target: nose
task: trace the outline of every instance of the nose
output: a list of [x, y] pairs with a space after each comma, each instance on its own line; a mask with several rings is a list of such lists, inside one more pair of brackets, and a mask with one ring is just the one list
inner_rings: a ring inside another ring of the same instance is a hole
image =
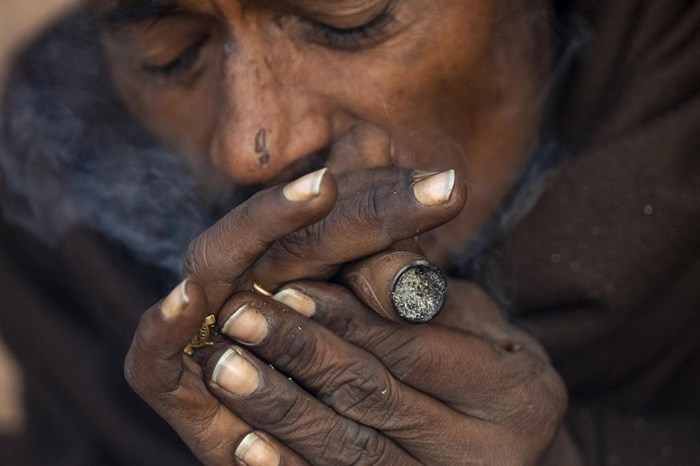
[[280, 33], [276, 35], [272, 27], [265, 28], [257, 18], [246, 18], [240, 13], [230, 28], [232, 32], [225, 47], [223, 61], [220, 116], [210, 149], [214, 165], [225, 172], [234, 181], [241, 184], [262, 184], [275, 180], [287, 169], [296, 164], [303, 165], [303, 161], [327, 146], [331, 137], [330, 117], [326, 115], [319, 99], [314, 99], [313, 90], [307, 82], [303, 84], [294, 71], [303, 65]]

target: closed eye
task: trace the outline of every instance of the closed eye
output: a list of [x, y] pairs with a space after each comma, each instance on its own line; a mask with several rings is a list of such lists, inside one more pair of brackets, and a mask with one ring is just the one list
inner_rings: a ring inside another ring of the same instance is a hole
[[152, 65], [144, 63], [142, 67], [145, 72], [168, 77], [178, 77], [191, 70], [199, 57], [203, 48], [210, 41], [211, 37], [208, 33], [188, 47], [179, 55], [173, 60], [163, 65]]
[[311, 39], [327, 47], [351, 51], [373, 46], [385, 38], [387, 29], [394, 22], [394, 17], [388, 7], [370, 20], [363, 24], [349, 28], [341, 28], [321, 22], [309, 20]]

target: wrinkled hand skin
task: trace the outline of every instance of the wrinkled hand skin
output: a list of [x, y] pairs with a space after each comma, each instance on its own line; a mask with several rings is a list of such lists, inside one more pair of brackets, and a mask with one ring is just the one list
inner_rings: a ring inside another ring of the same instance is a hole
[[[414, 201], [405, 173], [381, 173], [362, 182], [324, 178], [320, 197], [298, 204], [284, 200], [279, 186], [257, 194], [193, 242], [185, 267], [189, 280], [184, 287], [187, 298], [177, 312], [164, 312], [162, 301], [144, 313], [126, 360], [125, 373], [130, 386], [167, 420], [205, 465], [244, 464], [234, 455], [241, 441], [253, 430], [266, 440], [282, 465], [373, 465], [540, 464], [557, 435], [566, 405], [565, 389], [538, 344], [506, 323], [492, 299], [472, 284], [456, 281], [450, 283], [448, 305], [436, 322], [418, 327], [386, 321], [363, 305], [352, 293], [338, 285], [320, 280], [302, 280], [283, 285], [312, 298], [316, 308], [310, 318], [273, 299], [248, 291], [253, 277], [269, 277], [268, 283], [285, 283], [291, 279], [326, 276], [338, 265], [379, 251], [422, 230], [433, 228], [457, 215], [467, 195], [460, 182], [447, 205], [424, 207]], [[263, 332], [233, 320], [226, 333], [237, 336], [196, 354], [197, 362], [181, 353], [208, 313], [217, 312], [219, 324], [226, 322], [244, 306], [264, 321]], [[234, 354], [254, 367], [251, 377], [235, 381], [251, 388], [235, 394], [227, 381], [211, 379], [223, 354]], [[301, 263], [307, 257], [308, 263], [274, 277], [275, 265]]]

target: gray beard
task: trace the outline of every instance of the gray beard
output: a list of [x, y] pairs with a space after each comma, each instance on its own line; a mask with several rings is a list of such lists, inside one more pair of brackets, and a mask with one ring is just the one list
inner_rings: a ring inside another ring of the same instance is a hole
[[24, 51], [14, 66], [3, 100], [0, 170], [3, 175], [2, 212], [7, 220], [21, 226], [52, 247], [69, 231], [75, 228], [89, 228], [122, 245], [139, 261], [165, 269], [179, 277], [184, 251], [193, 237], [211, 223], [218, 207], [204, 201], [199, 187], [182, 158], [158, 145], [130, 118], [112, 89], [99, 44], [96, 28], [87, 12], [79, 12], [66, 19]]

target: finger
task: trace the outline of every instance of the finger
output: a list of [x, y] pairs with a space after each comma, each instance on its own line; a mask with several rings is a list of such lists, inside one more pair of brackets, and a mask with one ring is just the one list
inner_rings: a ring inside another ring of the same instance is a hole
[[283, 375], [240, 347], [232, 347], [216, 353], [208, 362], [206, 371], [211, 392], [233, 411], [238, 413], [256, 427], [273, 435], [315, 465], [397, 464], [408, 465], [418, 464], [390, 440], [371, 428], [343, 417], [307, 393]]
[[407, 169], [388, 168], [384, 167], [373, 168], [362, 170], [356, 170], [340, 173], [333, 171], [337, 181], [339, 189], [338, 194], [339, 199], [346, 199], [365, 191], [384, 185], [395, 183], [412, 175], [414, 171]]
[[326, 278], [334, 273], [337, 266], [383, 250], [400, 240], [406, 239], [443, 224], [455, 217], [462, 209], [466, 200], [466, 184], [451, 170], [441, 173], [411, 177], [404, 171], [390, 183], [380, 184], [340, 200], [329, 214], [317, 223], [288, 235], [279, 241], [255, 264], [254, 273], [256, 280], [273, 290], [283, 283], [303, 278]]
[[140, 395], [148, 398], [175, 391], [182, 383], [182, 378], [189, 376], [184, 363], [182, 350], [199, 328], [206, 312], [206, 299], [200, 287], [190, 280], [185, 280], [179, 285], [162, 301], [145, 312], [140, 321], [126, 358], [125, 373], [127, 380]]
[[[566, 404], [561, 381], [549, 364], [533, 351], [528, 349], [515, 334], [506, 331], [500, 334], [475, 333], [470, 331], [458, 331], [431, 324], [416, 327], [388, 321], [369, 310], [344, 288], [333, 284], [314, 282], [292, 283], [295, 299], [287, 301], [293, 307], [300, 303], [306, 303], [306, 314], [345, 340], [368, 351], [375, 357], [401, 382], [419, 391], [430, 394], [458, 411], [476, 418], [511, 424], [515, 427], [554, 424], [561, 415], [558, 408]], [[528, 415], [511, 416], [522, 412], [522, 403], [528, 403]], [[455, 380], [460, 380], [459, 389], [455, 390]], [[552, 399], [559, 399], [562, 403], [551, 403]], [[282, 294], [290, 295], [289, 291], [282, 290]]]
[[210, 228], [198, 236], [190, 245], [185, 261], [184, 272], [186, 276], [194, 279], [204, 287], [211, 310], [216, 311], [236, 287], [248, 287], [252, 280], [247, 273], [254, 262], [261, 255], [277, 240], [301, 228], [318, 221], [325, 216], [335, 203], [337, 192], [337, 186], [332, 175], [324, 169], [309, 174], [287, 185], [274, 187], [258, 193], [232, 211]]
[[365, 304], [383, 317], [395, 321], [418, 324], [430, 321], [441, 311], [445, 302], [446, 280], [441, 270], [420, 255], [402, 250], [397, 250], [378, 253], [345, 266], [340, 273], [342, 283], [349, 287]]
[[254, 293], [239, 293], [222, 308], [222, 332], [244, 344], [259, 357], [290, 377], [343, 417], [380, 431], [392, 439], [402, 448], [418, 459], [440, 456], [454, 438], [444, 437], [438, 440], [426, 426], [442, 425], [453, 434], [475, 438], [483, 428], [478, 421], [466, 422], [463, 416], [436, 400], [398, 382], [376, 358], [362, 349], [342, 340], [325, 328], [297, 313], [288, 311], [287, 307]]
[[[182, 354], [183, 349], [198, 329], [206, 312], [205, 297], [202, 289], [195, 283], [186, 280], [172, 291], [167, 298], [145, 312], [139, 324], [125, 363], [125, 376], [130, 386], [162, 417], [169, 423], [204, 464], [221, 465], [234, 464], [236, 458], [257, 456], [272, 461], [276, 458], [286, 464], [305, 464], [295, 453], [273, 439], [260, 435], [261, 441], [253, 442], [252, 427], [220, 403], [208, 390], [204, 383], [201, 366]], [[251, 466], [263, 463], [247, 462]]]

